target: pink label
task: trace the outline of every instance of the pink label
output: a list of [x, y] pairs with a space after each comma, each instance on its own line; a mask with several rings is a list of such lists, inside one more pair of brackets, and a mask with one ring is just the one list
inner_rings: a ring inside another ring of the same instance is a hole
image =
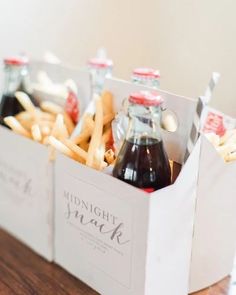
[[68, 94], [67, 100], [66, 101], [65, 110], [75, 124], [78, 122], [79, 118], [79, 102], [77, 97], [75, 93], [71, 91]]
[[226, 130], [225, 126], [224, 125], [224, 120], [223, 116], [212, 112], [209, 112], [207, 116], [205, 124], [203, 130], [204, 133], [214, 132], [216, 134], [220, 136], [222, 136], [225, 134]]

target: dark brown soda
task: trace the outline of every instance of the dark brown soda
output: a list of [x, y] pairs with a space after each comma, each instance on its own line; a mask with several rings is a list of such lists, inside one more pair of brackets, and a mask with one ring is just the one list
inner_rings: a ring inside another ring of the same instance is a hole
[[7, 116], [13, 116], [24, 110], [14, 95], [3, 95], [1, 99], [0, 106], [0, 124], [5, 126], [3, 119]]
[[[0, 102], [0, 124], [5, 126], [7, 127], [4, 123], [3, 119], [7, 116], [13, 116], [24, 110], [24, 109], [21, 105], [16, 98], [14, 94], [3, 94], [1, 99]], [[35, 106], [39, 106], [39, 104], [37, 100], [31, 95], [27, 93], [30, 98], [32, 102]], [[25, 92], [22, 86], [20, 86], [18, 90], [15, 91], [21, 91]]]
[[160, 189], [167, 186], [171, 184], [171, 171], [168, 159], [163, 146], [163, 142], [153, 138], [143, 137], [137, 141], [133, 137], [125, 141], [121, 149], [117, 159], [116, 164], [113, 170], [113, 176], [127, 183], [144, 190], [150, 192]]

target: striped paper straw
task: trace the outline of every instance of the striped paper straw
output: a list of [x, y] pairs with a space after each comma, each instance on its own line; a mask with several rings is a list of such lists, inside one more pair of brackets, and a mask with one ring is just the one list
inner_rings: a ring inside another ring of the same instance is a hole
[[192, 128], [190, 134], [189, 141], [188, 139], [187, 147], [184, 159], [184, 162], [186, 162], [196, 143], [200, 135], [201, 117], [204, 109], [206, 105], [210, 102], [212, 95], [213, 91], [219, 80], [220, 76], [220, 74], [216, 72], [213, 72], [209, 83], [205, 92], [204, 96], [199, 97], [198, 100], [196, 111], [194, 116]]

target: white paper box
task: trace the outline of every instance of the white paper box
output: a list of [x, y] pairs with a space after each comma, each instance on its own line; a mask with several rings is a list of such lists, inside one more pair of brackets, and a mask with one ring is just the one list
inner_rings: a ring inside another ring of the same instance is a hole
[[236, 246], [236, 217], [235, 213], [236, 207], [236, 188], [235, 184], [236, 172], [236, 162], [225, 163], [223, 159], [218, 154], [210, 143], [204, 138], [203, 142], [204, 146], [201, 152], [198, 184], [196, 212], [194, 230], [192, 256], [190, 279], [190, 293], [209, 286], [230, 274], [232, 270]]
[[[200, 151], [200, 142], [199, 142], [175, 184], [150, 195], [112, 177], [79, 164], [61, 155], [58, 156], [55, 169], [56, 173], [55, 182], [56, 209], [55, 216], [55, 261], [66, 269], [102, 294], [111, 295], [151, 295], [155, 294], [170, 295], [186, 295], [188, 291], [188, 284], [194, 214], [198, 168], [198, 159]], [[100, 230], [107, 233], [102, 235]], [[119, 228], [116, 232], [113, 228]]]
[[[42, 256], [51, 261], [53, 259], [54, 245], [54, 222], [53, 218], [54, 214], [54, 201], [53, 164], [49, 162], [49, 153], [47, 147], [28, 139], [18, 135], [4, 127], [0, 126], [0, 226], [15, 236]], [[63, 82], [66, 78], [73, 78], [79, 87], [79, 97], [83, 109], [91, 97], [91, 90], [90, 75], [82, 71], [58, 65], [51, 65], [41, 62], [31, 62], [31, 71], [32, 77], [36, 76], [38, 70], [46, 70], [54, 82]]]
[[[205, 137], [201, 137], [193, 152], [184, 167], [174, 185], [149, 195], [108, 176], [80, 165], [69, 159], [59, 155], [56, 164], [56, 205], [55, 226], [56, 262], [102, 294], [147, 295], [159, 294], [166, 295], [185, 295], [189, 292], [195, 291], [211, 285], [230, 273], [232, 266], [236, 242], [235, 193], [234, 183], [236, 163], [225, 164]], [[86, 211], [84, 201], [97, 206], [119, 217], [125, 225], [126, 232], [132, 245], [123, 252], [123, 256], [119, 257], [117, 252], [102, 252], [104, 242], [109, 249], [115, 249], [92, 228], [81, 226], [78, 218], [74, 218], [76, 213], [80, 218], [82, 213], [86, 218], [101, 218]], [[165, 98], [167, 108], [175, 111], [179, 121], [179, 129], [174, 133], [163, 132], [163, 136], [169, 157], [179, 163], [183, 160], [196, 106], [196, 101], [159, 90], [160, 94]], [[132, 84], [127, 82], [112, 79], [106, 81], [105, 89], [109, 90], [115, 95], [116, 109], [120, 106], [123, 99], [128, 97], [131, 92], [149, 88]], [[68, 203], [73, 213], [68, 216]]]
[[53, 173], [52, 166], [49, 162], [48, 150], [46, 147], [26, 138], [22, 137], [3, 127], [0, 127], [0, 141], [1, 145], [0, 152], [0, 226], [11, 233], [38, 253], [47, 259], [52, 261], [53, 253], [53, 188], [52, 184], [53, 180], [52, 173]]
[[[170, 295], [184, 295], [188, 293], [189, 274], [195, 204], [201, 142], [200, 139], [191, 156], [174, 185], [170, 186], [152, 194], [147, 194], [131, 186], [112, 177], [79, 164], [61, 155], [56, 159], [55, 174], [55, 196], [56, 200], [55, 223], [55, 261], [102, 294], [109, 295], [151, 295], [155, 294]], [[161, 91], [162, 95], [166, 97], [166, 107], [174, 109], [179, 119], [179, 128], [177, 132], [171, 135], [165, 134], [165, 144], [172, 159], [181, 161], [183, 158], [191, 125], [191, 116], [187, 117], [187, 125], [186, 127], [186, 114], [193, 113], [196, 106], [196, 101]], [[130, 92], [145, 88], [122, 81], [114, 80], [107, 80], [105, 89], [109, 90], [115, 95], [116, 109], [120, 106], [123, 99], [127, 97]], [[119, 230], [114, 236], [114, 228], [120, 225]], [[106, 231], [107, 235], [99, 233], [99, 225], [101, 232]], [[175, 153], [172, 145], [175, 144]]]

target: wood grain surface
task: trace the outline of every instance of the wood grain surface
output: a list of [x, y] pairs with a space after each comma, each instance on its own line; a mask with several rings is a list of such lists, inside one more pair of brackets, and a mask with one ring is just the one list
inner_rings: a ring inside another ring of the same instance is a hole
[[[49, 263], [34, 253], [28, 248], [2, 230], [0, 230], [0, 295], [71, 295], [94, 295], [98, 294], [82, 282], [69, 274], [61, 268], [53, 263]], [[227, 278], [208, 289], [192, 294], [193, 295], [236, 295], [236, 281], [229, 278]]]

